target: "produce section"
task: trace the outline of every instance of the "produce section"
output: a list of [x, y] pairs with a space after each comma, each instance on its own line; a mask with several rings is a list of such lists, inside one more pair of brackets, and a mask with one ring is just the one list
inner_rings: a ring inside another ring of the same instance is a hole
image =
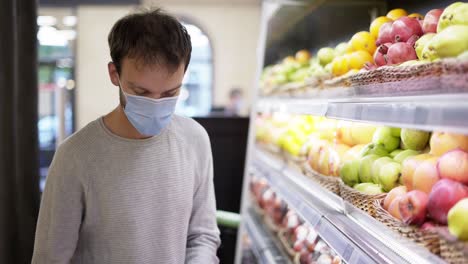
[[[332, 45], [323, 46], [313, 41], [303, 41], [309, 45], [296, 52], [290, 52], [301, 38], [303, 31], [290, 27], [291, 33], [285, 34], [281, 44], [272, 43], [270, 25], [276, 25], [275, 19], [284, 19], [284, 13], [295, 9], [286, 3], [264, 3], [263, 33], [259, 42], [266, 52], [261, 59], [258, 92], [253, 108], [243, 198], [243, 213], [251, 209], [263, 218], [260, 224], [276, 232], [280, 245], [287, 226], [284, 220], [288, 215], [297, 215], [307, 224], [303, 231], [294, 229], [284, 257], [300, 263], [332, 263], [334, 256], [308, 258], [306, 233], [319, 235], [343, 263], [468, 263], [468, 141], [468, 57], [468, 3], [441, 1], [437, 8], [432, 0], [425, 5], [409, 1], [408, 5], [416, 9], [396, 8], [382, 11], [380, 5], [373, 10], [368, 28], [359, 28], [345, 41], [341, 38], [328, 40]], [[303, 9], [309, 11], [295, 27], [308, 23], [315, 11], [332, 9], [338, 10], [340, 3], [332, 6], [331, 1], [312, 3], [303, 3]], [[290, 54], [271, 64], [272, 53]], [[365, 2], [355, 3], [354, 7], [373, 5]]]

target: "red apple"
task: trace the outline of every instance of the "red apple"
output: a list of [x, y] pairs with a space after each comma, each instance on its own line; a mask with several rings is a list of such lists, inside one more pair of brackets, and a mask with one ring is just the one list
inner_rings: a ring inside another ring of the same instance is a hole
[[303, 225], [300, 225], [294, 230], [293, 241], [303, 241], [305, 240], [307, 236], [309, 231], [307, 226]]
[[430, 221], [425, 222], [421, 227], [421, 230], [426, 231], [434, 231], [437, 227], [437, 226], [434, 222]]
[[412, 190], [413, 186], [413, 178], [414, 172], [419, 165], [425, 160], [433, 156], [429, 154], [421, 154], [419, 155], [413, 156], [406, 159], [404, 161], [402, 164], [401, 177], [402, 183], [406, 186], [408, 191]]
[[404, 195], [399, 202], [399, 210], [402, 217], [403, 222], [410, 224], [414, 224], [419, 225], [423, 224], [426, 219], [427, 207], [428, 202], [428, 198], [427, 194], [421, 191], [417, 190], [413, 190]]
[[430, 217], [437, 222], [441, 224], [447, 224], [447, 216], [450, 209], [460, 200], [464, 198], [468, 197], [468, 187], [467, 187], [460, 183], [449, 179], [442, 179], [434, 185], [432, 190], [429, 196], [428, 208], [428, 212]]
[[440, 158], [437, 165], [438, 170], [441, 177], [454, 180], [468, 185], [468, 153], [460, 149], [456, 149], [448, 152], [442, 156]]
[[299, 217], [294, 211], [290, 210], [286, 215], [283, 220], [283, 227], [290, 231], [297, 229], [295, 228], [300, 225], [300, 222]]
[[400, 197], [408, 192], [406, 186], [400, 186], [391, 190], [387, 195], [384, 200], [383, 207], [386, 210], [388, 210], [390, 205], [393, 201], [395, 198]]
[[296, 252], [301, 252], [306, 251], [305, 248], [304, 240], [296, 240], [293, 245], [293, 250]]
[[428, 196], [432, 189], [432, 188], [440, 179], [439, 173], [437, 168], [437, 164], [438, 158], [434, 157], [428, 159], [424, 161], [418, 166], [414, 172], [413, 177], [413, 190], [419, 190], [425, 192]]
[[310, 228], [307, 236], [305, 240], [305, 243], [307, 248], [309, 252], [314, 252], [315, 247], [317, 238], [318, 238], [318, 233], [314, 230], [316, 229]]
[[390, 204], [387, 211], [394, 217], [399, 220], [402, 220], [402, 217], [400, 213], [399, 207], [399, 203], [400, 201], [403, 197], [403, 194], [402, 196], [396, 197]]
[[430, 10], [425, 16], [422, 28], [424, 33], [437, 33], [437, 26], [439, 21], [439, 17], [440, 17], [444, 10], [442, 9], [432, 9], [434, 10]]
[[468, 136], [460, 134], [449, 133], [443, 132], [434, 132], [431, 137], [430, 142], [431, 154], [437, 156], [441, 156], [447, 152], [459, 148], [464, 151], [468, 152]]

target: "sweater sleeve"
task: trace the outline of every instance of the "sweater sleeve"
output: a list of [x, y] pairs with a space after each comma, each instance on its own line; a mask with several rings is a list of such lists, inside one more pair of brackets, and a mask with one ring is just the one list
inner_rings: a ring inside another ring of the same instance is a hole
[[216, 221], [216, 206], [213, 179], [213, 169], [211, 149], [208, 136], [205, 131], [205, 140], [201, 141], [206, 145], [202, 147], [209, 152], [204, 155], [200, 155], [204, 160], [199, 169], [200, 182], [195, 192], [194, 197], [192, 212], [189, 225], [187, 242], [186, 257], [185, 263], [193, 264], [197, 263], [218, 263], [219, 261], [216, 255], [217, 249], [220, 244], [219, 232]]
[[70, 156], [72, 152], [63, 150], [67, 148], [61, 146], [57, 151], [51, 164], [46, 182], [45, 189], [43, 193], [37, 226], [32, 264], [60, 264], [70, 263], [75, 251], [78, 240], [80, 227], [84, 209], [84, 191], [83, 182], [80, 180], [79, 169], [76, 165], [76, 161], [73, 156]]

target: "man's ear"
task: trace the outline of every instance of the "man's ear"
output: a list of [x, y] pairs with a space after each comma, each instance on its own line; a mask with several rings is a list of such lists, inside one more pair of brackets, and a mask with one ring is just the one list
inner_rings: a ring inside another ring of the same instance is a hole
[[109, 62], [108, 65], [108, 69], [109, 77], [111, 81], [115, 86], [119, 86], [119, 74], [115, 65], [113, 62]]

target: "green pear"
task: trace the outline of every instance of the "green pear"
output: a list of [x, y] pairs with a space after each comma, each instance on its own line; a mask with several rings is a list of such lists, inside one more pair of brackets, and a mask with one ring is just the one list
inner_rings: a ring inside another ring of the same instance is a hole
[[360, 162], [359, 173], [359, 178], [360, 182], [373, 182], [372, 179], [372, 166], [375, 161], [381, 157], [375, 154], [371, 154], [361, 158]]
[[376, 144], [382, 144], [386, 150], [390, 152], [398, 148], [398, 147], [400, 143], [400, 138], [396, 137], [392, 135], [392, 129], [389, 127], [379, 127], [375, 132], [373, 136], [373, 140], [372, 142]]
[[388, 157], [382, 157], [378, 159], [374, 161], [374, 162], [372, 165], [371, 176], [372, 174], [372, 181], [375, 183], [379, 183], [379, 179], [378, 179], [381, 167], [386, 164], [390, 162], [394, 162], [393, 159], [392, 159]]
[[459, 239], [463, 241], [468, 241], [468, 225], [467, 221], [468, 217], [468, 198], [464, 198], [459, 201], [449, 210], [448, 215], [448, 226], [450, 233], [457, 237]]
[[430, 40], [423, 50], [422, 55], [424, 59], [428, 59], [432, 61], [438, 58], [456, 57], [468, 49], [468, 25], [453, 25], [448, 27], [439, 33]]
[[348, 161], [344, 163], [340, 170], [340, 177], [345, 184], [350, 186], [354, 186], [356, 184], [360, 182], [359, 179], [359, 170], [360, 164], [359, 160], [351, 160], [353, 161]]
[[399, 163], [403, 163], [405, 159], [410, 157], [413, 156], [420, 154], [420, 152], [418, 151], [408, 149], [401, 152], [394, 157], [393, 160]]
[[384, 164], [380, 169], [378, 178], [379, 182], [382, 187], [384, 191], [388, 192], [392, 189], [398, 184], [400, 176], [401, 176], [401, 164], [397, 162], [391, 162]]
[[379, 144], [369, 143], [361, 150], [361, 157], [362, 157], [373, 154], [380, 156], [386, 156], [388, 155], [388, 151], [385, 149], [383, 145]]
[[391, 132], [392, 136], [396, 137], [400, 137], [401, 132], [401, 128], [393, 127], [391, 127]]
[[327, 47], [323, 47], [325, 48], [321, 48], [317, 53], [317, 56], [319, 60], [320, 64], [324, 66], [330, 63], [335, 57], [335, 51], [333, 48]]
[[342, 42], [338, 44], [335, 48], [335, 52], [336, 56], [340, 56], [345, 54], [346, 52], [347, 46], [348, 46], [347, 42]]
[[421, 60], [423, 59], [422, 54], [424, 48], [429, 42], [436, 34], [434, 33], [427, 33], [417, 40], [414, 47], [416, 51], [417, 57]]
[[423, 150], [426, 146], [428, 142], [430, 137], [430, 133], [425, 131], [410, 129], [402, 129], [401, 134], [401, 140], [403, 144], [403, 148], [406, 149], [419, 150]]
[[371, 195], [375, 195], [384, 193], [383, 190], [380, 185], [371, 183], [359, 183], [361, 184], [354, 185], [354, 187], [353, 188], [365, 194]]
[[392, 158], [396, 158], [394, 157], [396, 156], [400, 153], [404, 151], [403, 149], [397, 149], [393, 151], [388, 155]]
[[446, 29], [448, 27], [452, 25], [468, 25], [468, 3], [458, 2], [452, 4], [445, 8], [439, 19], [437, 29], [437, 33], [439, 33]]

